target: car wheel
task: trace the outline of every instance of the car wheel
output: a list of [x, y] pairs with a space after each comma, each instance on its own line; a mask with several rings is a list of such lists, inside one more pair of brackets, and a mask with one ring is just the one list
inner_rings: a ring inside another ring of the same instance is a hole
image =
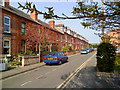
[[68, 62], [68, 58], [67, 57], [66, 62]]
[[49, 63], [46, 63], [46, 65], [49, 65]]
[[58, 64], [61, 65], [62, 64], [62, 60], [61, 62], [60, 60]]

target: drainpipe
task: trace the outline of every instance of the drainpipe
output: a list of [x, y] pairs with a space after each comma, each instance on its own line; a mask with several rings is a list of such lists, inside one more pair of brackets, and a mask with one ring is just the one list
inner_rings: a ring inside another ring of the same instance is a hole
[[39, 62], [40, 64], [40, 59], [41, 51], [40, 53], [41, 50], [40, 45], [41, 47], [41, 43], [39, 43]]

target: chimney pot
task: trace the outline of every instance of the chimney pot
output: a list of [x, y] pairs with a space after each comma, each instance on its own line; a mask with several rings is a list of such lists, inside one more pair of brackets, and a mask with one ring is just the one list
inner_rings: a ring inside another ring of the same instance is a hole
[[48, 22], [49, 26], [53, 28], [55, 28], [55, 22], [56, 21], [52, 20]]
[[30, 17], [35, 20], [38, 20], [38, 15], [37, 11], [34, 11], [30, 13]]
[[5, 0], [4, 5], [4, 6], [9, 8], [10, 6], [10, 1], [9, 0]]

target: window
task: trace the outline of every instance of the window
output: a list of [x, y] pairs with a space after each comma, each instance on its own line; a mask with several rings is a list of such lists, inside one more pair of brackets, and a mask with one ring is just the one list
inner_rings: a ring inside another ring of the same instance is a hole
[[67, 41], [67, 35], [65, 35], [66, 43]]
[[26, 47], [25, 40], [21, 40], [21, 52], [24, 53], [26, 52]]
[[3, 49], [4, 53], [5, 54], [10, 54], [10, 40], [5, 39], [4, 42], [4, 47], [3, 45], [4, 51]]
[[72, 38], [71, 37], [71, 42], [74, 43], [74, 39]]
[[24, 35], [25, 35], [26, 25], [26, 23], [22, 22], [21, 25], [21, 34]]
[[58, 41], [58, 34], [56, 34], [56, 41]]
[[42, 33], [42, 29], [40, 27], [38, 31], [40, 32], [38, 33]]
[[6, 16], [4, 16], [4, 32], [9, 33], [10, 33], [10, 18]]
[[61, 43], [62, 41], [62, 34], [61, 36]]
[[48, 38], [48, 34], [47, 33], [45, 37], [46, 37], [47, 40]]

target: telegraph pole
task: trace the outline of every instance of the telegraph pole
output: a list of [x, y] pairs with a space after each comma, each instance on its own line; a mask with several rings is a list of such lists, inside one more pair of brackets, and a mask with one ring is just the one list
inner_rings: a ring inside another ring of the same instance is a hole
[[[102, 20], [102, 36], [104, 36], [104, 29], [105, 23], [104, 25], [104, 20]], [[103, 17], [104, 15], [104, 5], [103, 0], [102, 1], [102, 7]]]
[[102, 27], [101, 34], [102, 34], [101, 38], [102, 42], [103, 42], [105, 38], [104, 35], [104, 28], [105, 26], [104, 19], [105, 21], [104, 16], [104, 9], [105, 11], [104, 6], [103, 0], [102, 1], [102, 10], [103, 14]]

